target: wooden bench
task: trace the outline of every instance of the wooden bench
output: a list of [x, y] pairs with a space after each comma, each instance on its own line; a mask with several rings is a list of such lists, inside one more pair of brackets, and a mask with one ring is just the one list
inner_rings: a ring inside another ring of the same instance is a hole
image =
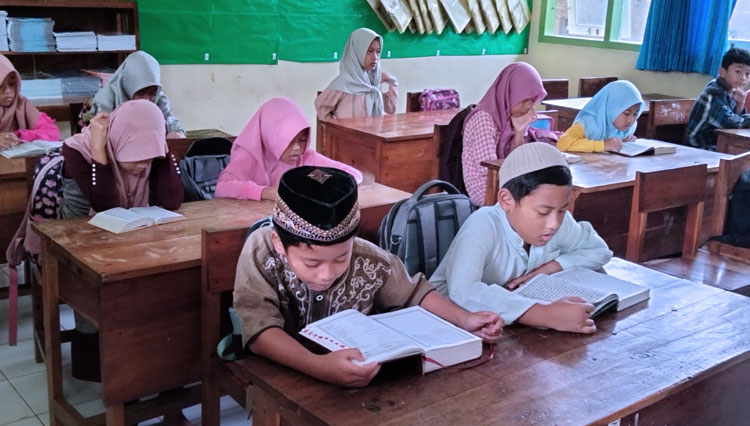
[[659, 140], [682, 144], [685, 138], [685, 130], [687, 125], [690, 112], [695, 100], [693, 99], [664, 99], [650, 101], [646, 133], [646, 138]]
[[547, 94], [544, 100], [567, 99], [569, 96], [569, 79], [542, 79], [542, 84]]
[[592, 97], [603, 87], [611, 82], [619, 80], [617, 77], [581, 77], [579, 80], [578, 97]]

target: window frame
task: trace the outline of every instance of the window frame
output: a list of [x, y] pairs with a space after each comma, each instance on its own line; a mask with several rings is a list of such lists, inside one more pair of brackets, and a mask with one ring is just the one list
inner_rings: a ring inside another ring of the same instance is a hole
[[539, 36], [538, 38], [539, 42], [588, 47], [602, 48], [629, 51], [639, 51], [641, 47], [642, 43], [620, 41], [613, 38], [612, 34], [619, 34], [621, 18], [622, 4], [623, 0], [608, 0], [604, 31], [604, 36], [602, 40], [591, 39], [580, 37], [547, 34], [546, 29], [554, 27], [555, 21], [555, 14], [546, 12], [553, 10], [557, 4], [557, 0], [542, 0], [542, 6], [540, 16]]

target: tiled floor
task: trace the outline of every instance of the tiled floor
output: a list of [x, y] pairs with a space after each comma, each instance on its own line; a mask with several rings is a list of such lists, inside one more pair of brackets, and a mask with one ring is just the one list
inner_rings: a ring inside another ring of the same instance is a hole
[[[36, 364], [34, 357], [32, 334], [31, 301], [29, 296], [19, 297], [19, 340], [17, 346], [8, 346], [8, 300], [0, 300], [0, 426], [36, 426], [49, 425], [49, 411], [48, 407], [45, 364]], [[64, 344], [62, 349], [63, 365], [64, 393], [70, 402], [86, 417], [104, 412], [99, 384], [73, 379], [70, 372], [70, 344]], [[245, 410], [228, 397], [224, 397], [221, 402], [222, 414], [222, 425], [247, 425], [251, 423]], [[68, 330], [74, 326], [73, 311], [66, 306], [61, 306], [61, 327]], [[200, 425], [201, 407], [197, 405], [184, 410], [184, 414], [194, 425]], [[1, 265], [0, 270], [0, 287], [8, 287], [7, 265]], [[162, 420], [157, 418], [140, 425], [158, 424]]]

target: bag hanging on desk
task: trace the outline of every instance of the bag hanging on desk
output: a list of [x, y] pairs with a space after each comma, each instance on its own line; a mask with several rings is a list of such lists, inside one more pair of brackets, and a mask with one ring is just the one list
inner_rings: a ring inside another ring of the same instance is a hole
[[472, 104], [460, 111], [449, 123], [442, 137], [442, 141], [438, 149], [438, 161], [439, 167], [438, 174], [438, 178], [451, 184], [458, 189], [460, 193], [467, 194], [463, 178], [462, 156], [463, 146], [463, 128], [464, 122], [468, 114], [473, 110], [476, 105]]
[[[461, 193], [450, 183], [438, 180], [434, 180], [424, 184], [409, 198], [396, 203], [382, 221], [378, 231], [379, 246], [398, 256], [403, 262], [410, 276], [422, 271], [428, 279], [440, 263], [460, 227], [476, 208], [467, 196]], [[444, 189], [444, 193], [426, 194], [433, 188]]]
[[180, 176], [185, 190], [185, 202], [213, 199], [220, 174], [229, 163], [232, 144], [230, 140], [220, 137], [197, 139], [191, 144], [179, 165], [181, 172]]
[[728, 244], [741, 247], [750, 248], [750, 170], [745, 170], [740, 177], [736, 184], [730, 197], [729, 198], [726, 221], [723, 234], [720, 238], [721, 241]]
[[460, 108], [460, 102], [459, 93], [454, 89], [424, 89], [419, 97], [420, 111], [433, 111]]

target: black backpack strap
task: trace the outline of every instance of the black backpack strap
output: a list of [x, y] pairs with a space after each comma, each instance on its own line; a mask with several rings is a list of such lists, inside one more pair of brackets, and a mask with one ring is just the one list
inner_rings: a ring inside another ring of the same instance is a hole
[[[437, 202], [429, 208], [416, 209], [416, 218], [419, 229], [419, 237], [418, 241], [420, 249], [420, 266], [419, 270], [423, 271], [428, 278], [438, 265], [438, 260], [437, 219]], [[417, 271], [408, 271], [412, 274]]]

